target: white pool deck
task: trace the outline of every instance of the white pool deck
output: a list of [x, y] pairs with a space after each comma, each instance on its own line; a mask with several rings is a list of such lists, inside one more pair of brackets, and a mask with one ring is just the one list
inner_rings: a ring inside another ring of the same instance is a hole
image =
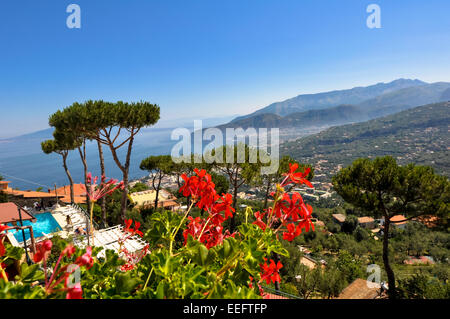
[[[58, 207], [50, 211], [52, 215], [62, 229], [61, 231], [51, 234], [46, 234], [42, 237], [36, 238], [36, 242], [50, 238], [57, 234], [63, 238], [67, 238], [72, 237], [74, 244], [81, 248], [87, 247], [88, 241], [86, 235], [79, 235], [74, 231], [80, 227], [87, 230], [88, 228], [89, 218], [75, 206], [67, 205], [69, 206]], [[96, 247], [101, 247], [104, 249], [96, 256], [101, 257], [105, 257], [105, 250], [109, 249], [113, 250], [117, 253], [120, 253], [120, 240], [124, 238], [127, 234], [122, 225], [117, 225], [106, 229], [94, 230], [93, 238], [90, 238], [90, 245]], [[142, 250], [147, 244], [147, 243], [138, 236], [135, 235], [127, 239], [123, 245], [131, 254]], [[23, 246], [23, 243], [18, 243], [12, 235], [8, 237], [13, 245]], [[31, 245], [31, 239], [27, 240], [27, 245]], [[69, 215], [71, 223], [66, 222]]]
[[[56, 208], [51, 213], [62, 229], [63, 230], [58, 233], [61, 237], [66, 238], [70, 235], [74, 235], [77, 228], [81, 227], [87, 230], [88, 219], [85, 214], [74, 207], [68, 205], [68, 206]], [[67, 223], [67, 217], [69, 216], [71, 223]]]
[[[82, 248], [86, 247], [88, 243], [87, 237], [85, 236], [76, 235], [75, 230], [80, 227], [87, 230], [88, 217], [75, 206], [68, 206], [56, 208], [51, 213], [63, 230], [58, 233], [61, 237], [66, 238], [72, 235], [74, 242], [74, 244]], [[105, 248], [98, 254], [98, 258], [104, 256], [105, 250], [110, 249], [118, 253], [120, 250], [120, 245], [119, 241], [127, 235], [122, 225], [117, 225], [106, 229], [94, 230], [93, 238], [90, 238], [90, 246]], [[138, 236], [132, 236], [122, 245], [131, 253], [133, 253], [141, 250], [148, 244]], [[67, 216], [70, 216], [71, 224], [67, 224]]]
[[[113, 250], [121, 256], [120, 249], [120, 240], [125, 238], [128, 235], [125, 231], [122, 225], [118, 225], [106, 229], [98, 230], [94, 231], [93, 237], [90, 238], [90, 245], [96, 247], [102, 247], [103, 249], [96, 257], [105, 257], [105, 250]], [[134, 235], [127, 239], [123, 244], [122, 248], [126, 248], [129, 253], [135, 253], [140, 251], [148, 244], [138, 236]], [[88, 242], [87, 238], [84, 236], [80, 237], [74, 238], [74, 242], [78, 247], [83, 248], [87, 246]]]

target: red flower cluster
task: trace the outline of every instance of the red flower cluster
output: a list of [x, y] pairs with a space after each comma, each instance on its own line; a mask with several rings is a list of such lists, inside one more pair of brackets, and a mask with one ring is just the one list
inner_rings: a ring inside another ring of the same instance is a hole
[[194, 169], [195, 175], [189, 177], [185, 174], [180, 175], [184, 181], [184, 182], [179, 191], [181, 193], [186, 197], [191, 197], [194, 202], [196, 202], [196, 206], [200, 208], [206, 210], [210, 209], [213, 203], [216, 199], [215, 184], [213, 183], [210, 175], [206, 173], [206, 170], [202, 170]]
[[197, 207], [207, 212], [208, 218], [197, 217], [197, 218], [188, 217], [189, 223], [183, 234], [186, 244], [189, 234], [204, 244], [208, 249], [222, 243], [224, 239], [230, 236], [234, 236], [234, 234], [230, 234], [229, 231], [223, 232], [222, 223], [229, 218], [233, 217], [234, 210], [231, 206], [233, 201], [231, 194], [222, 194], [222, 196], [216, 194], [215, 185], [212, 181], [211, 176], [203, 170], [194, 169], [195, 175], [188, 177], [184, 174], [182, 176], [184, 183], [179, 191], [186, 197], [190, 196], [195, 203]]
[[141, 223], [137, 221], [135, 221], [135, 227], [133, 228], [131, 228], [132, 223], [133, 225], [133, 220], [131, 219], [127, 219], [129, 220], [125, 220], [125, 232], [130, 233], [130, 235], [126, 238], [128, 238], [134, 235], [138, 235], [143, 238], [143, 234], [139, 229], [141, 225]]
[[269, 266], [267, 263], [267, 259], [265, 257], [265, 263], [260, 265], [261, 269], [261, 281], [265, 280], [267, 284], [278, 282], [280, 282], [280, 278], [279, 271], [283, 266], [281, 262], [279, 262], [276, 264], [271, 258]]
[[288, 173], [284, 173], [283, 176], [286, 176], [282, 183], [281, 182], [281, 187], [283, 187], [291, 183], [297, 184], [300, 185], [305, 184], [311, 188], [313, 188], [313, 186], [306, 178], [309, 174], [311, 170], [310, 167], [306, 168], [304, 172], [296, 172], [299, 166], [296, 162], [293, 164], [289, 163], [289, 171]]
[[58, 269], [63, 257], [71, 258], [76, 251], [75, 247], [69, 244], [61, 253], [54, 268], [50, 279], [48, 279], [46, 262], [53, 246], [51, 240], [45, 240], [37, 245], [37, 250], [33, 257], [33, 258], [36, 263], [43, 261], [45, 274], [45, 289], [48, 294], [57, 291], [56, 287], [62, 282], [64, 282], [64, 287], [63, 289], [66, 293], [66, 299], [82, 299], [82, 291], [81, 284], [78, 282], [73, 284], [70, 282], [71, 276], [78, 268], [83, 267], [89, 269], [93, 266], [92, 249], [91, 247], [87, 247], [84, 254], [76, 259], [75, 263], [63, 266]]
[[36, 252], [33, 257], [34, 262], [37, 263], [41, 261], [45, 258], [46, 258], [48, 254], [50, 254], [52, 247], [53, 243], [49, 240], [45, 240], [36, 246]]
[[255, 224], [260, 227], [263, 231], [265, 230], [267, 226], [265, 222], [264, 224], [263, 218], [265, 217], [266, 213], [267, 212], [260, 212], [258, 211], [254, 213], [256, 220], [253, 224]]
[[[291, 195], [277, 189], [277, 192], [272, 192], [271, 195], [275, 200], [275, 204], [273, 208], [269, 208], [266, 212], [256, 212], [254, 215], [256, 219], [254, 223], [264, 230], [268, 227], [271, 228], [279, 224], [287, 230], [283, 234], [283, 239], [290, 241], [301, 234], [303, 228], [308, 232], [311, 227], [314, 231], [314, 226], [311, 221], [312, 206], [304, 203], [302, 196], [298, 193], [294, 193]], [[285, 186], [291, 183], [300, 184], [305, 184], [312, 187], [311, 183], [304, 178], [309, 174], [310, 170], [309, 168], [304, 171], [306, 172], [295, 172], [298, 167], [298, 164], [290, 164], [290, 169], [289, 173], [284, 174], [285, 178], [279, 187]], [[262, 221], [265, 216], [266, 218], [266, 222]]]
[[[233, 216], [234, 210], [231, 206], [233, 201], [231, 194], [224, 194], [220, 196], [216, 194], [215, 187], [210, 175], [204, 170], [195, 169], [195, 175], [190, 177], [182, 176], [184, 183], [180, 190], [183, 195], [191, 197], [196, 206], [208, 213], [208, 218], [196, 217], [188, 217], [188, 224], [183, 233], [186, 245], [189, 234], [195, 239], [205, 244], [208, 249], [222, 243], [224, 238], [235, 235], [223, 231], [222, 223], [227, 219]], [[312, 187], [311, 183], [306, 178], [310, 172], [309, 168], [302, 172], [296, 172], [299, 164], [290, 164], [290, 168], [281, 184], [277, 184], [277, 191], [270, 194], [274, 199], [274, 206], [262, 212], [254, 213], [255, 219], [254, 223], [264, 231], [268, 228], [276, 231], [283, 229], [283, 239], [290, 241], [301, 234], [303, 228], [307, 231], [314, 227], [311, 221], [312, 207], [305, 203], [299, 193], [288, 194], [283, 188], [291, 183], [298, 184], [305, 184]], [[265, 258], [265, 263], [260, 265], [261, 269], [260, 282], [266, 280], [266, 284], [280, 282], [279, 270], [284, 266], [280, 262], [276, 263], [271, 259], [269, 265]], [[250, 287], [253, 287], [252, 277], [250, 277]]]
[[205, 244], [208, 249], [217, 245], [221, 244], [225, 238], [230, 237], [234, 237], [236, 233], [230, 234], [229, 230], [226, 230], [223, 234], [223, 227], [220, 222], [221, 218], [214, 218], [214, 216], [210, 217], [206, 219], [199, 217], [193, 218], [188, 216], [189, 223], [183, 233], [184, 239], [186, 244], [189, 234], [199, 241]]

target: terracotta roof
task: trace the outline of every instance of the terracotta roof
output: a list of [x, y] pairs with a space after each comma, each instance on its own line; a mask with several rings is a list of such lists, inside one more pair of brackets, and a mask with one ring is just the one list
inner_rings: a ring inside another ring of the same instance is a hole
[[374, 218], [365, 216], [366, 217], [362, 217], [358, 218], [358, 222], [361, 223], [367, 223], [374, 222]]
[[420, 216], [416, 218], [413, 219], [422, 223], [429, 228], [432, 228], [437, 226], [439, 222], [439, 218], [435, 216], [429, 215], [423, 215], [425, 216]]
[[390, 218], [390, 222], [395, 222], [396, 225], [399, 225], [407, 223], [407, 221], [405, 221], [397, 223], [399, 221], [405, 220], [406, 218], [405, 216], [401, 215], [396, 215]]
[[[20, 219], [17, 205], [11, 202], [7, 202], [9, 203], [0, 203], [0, 224], [3, 224], [11, 222], [19, 221]], [[29, 213], [22, 209], [21, 210], [22, 220], [34, 220], [35, 218], [29, 214]]]
[[171, 200], [167, 200], [163, 202], [163, 207], [178, 206], [180, 205], [176, 202]]
[[345, 288], [337, 298], [338, 299], [375, 299], [378, 295], [379, 290], [381, 285], [374, 283], [370, 284], [378, 286], [374, 288], [370, 288], [366, 285], [369, 283], [365, 280], [357, 278], [355, 281]]
[[[81, 204], [86, 203], [86, 197], [84, 196], [74, 196], [74, 202], [77, 204]], [[71, 204], [71, 199], [70, 195], [62, 197], [57, 196], [59, 197], [58, 198], [61, 202], [69, 204], [70, 202]]]
[[23, 191], [17, 190], [7, 189], [2, 191], [6, 193], [15, 196], [22, 196], [25, 198], [56, 198], [56, 196], [54, 194], [45, 192], [29, 191]]
[[342, 214], [332, 214], [333, 217], [337, 220], [342, 223], [346, 220], [346, 216]]
[[[80, 184], [75, 184], [73, 185], [74, 195], [77, 196], [85, 196], [86, 194], [85, 188], [84, 184]], [[67, 185], [56, 189], [58, 196], [67, 195], [70, 197], [70, 185]], [[51, 193], [55, 193], [54, 189], [53, 191], [52, 189]]]
[[[50, 195], [51, 193], [55, 198], [57, 194], [59, 200], [65, 203], [71, 203], [70, 190], [70, 185], [66, 185], [64, 186], [56, 189], [56, 195], [54, 189], [49, 191]], [[78, 204], [82, 203], [86, 203], [86, 193], [84, 184], [78, 183], [80, 184], [75, 184], [73, 185], [74, 195], [74, 202]]]

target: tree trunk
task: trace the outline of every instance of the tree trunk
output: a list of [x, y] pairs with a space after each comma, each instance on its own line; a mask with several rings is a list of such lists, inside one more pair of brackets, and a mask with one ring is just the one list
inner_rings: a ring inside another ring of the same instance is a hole
[[392, 299], [396, 299], [396, 295], [395, 276], [393, 271], [390, 265], [389, 258], [388, 244], [389, 234], [389, 225], [390, 227], [389, 217], [385, 215], [384, 229], [382, 230], [384, 231], [383, 238], [383, 261], [386, 273], [387, 273], [389, 291], [388, 289], [389, 298]]
[[127, 202], [128, 196], [128, 171], [124, 171], [123, 174], [123, 179], [124, 187], [121, 200], [121, 210], [120, 217], [121, 215], [121, 220], [124, 221], [126, 217]]
[[237, 182], [236, 180], [233, 184], [234, 189], [233, 192], [233, 202], [232, 207], [234, 208], [235, 212], [231, 218], [230, 221], [230, 232], [233, 233], [235, 229], [235, 215], [237, 212], [237, 193], [238, 189]]
[[134, 130], [132, 130], [132, 135], [129, 142], [128, 147], [125, 165], [123, 172], [123, 178], [124, 186], [121, 204], [121, 216], [123, 221], [125, 220], [126, 210], [127, 210], [128, 188], [128, 178], [130, 162], [132, 147], [134, 139]]
[[[86, 190], [87, 192], [89, 188], [89, 185], [87, 181], [88, 168], [86, 158], [86, 152], [85, 141], [83, 141], [83, 146], [78, 148], [83, 165], [84, 169], [84, 183]], [[87, 193], [86, 195], [87, 211], [88, 212], [90, 212], [91, 208], [91, 202], [89, 197]]]
[[68, 169], [67, 162], [67, 157], [68, 153], [62, 155], [63, 159], [63, 166], [65, 170], [67, 176], [69, 180], [70, 186], [70, 192], [71, 204], [74, 204], [74, 183], [70, 173]]
[[[99, 154], [100, 164], [102, 180], [103, 180], [103, 176], [106, 176], [105, 169], [103, 152], [102, 147], [102, 145], [99, 139], [97, 139], [98, 148]], [[100, 200], [101, 210], [102, 213], [103, 227], [108, 227], [107, 220], [106, 204], [105, 199], [103, 196]], [[100, 186], [102, 189], [103, 185], [103, 182], [101, 182]]]
[[159, 198], [159, 194], [160, 188], [162, 177], [162, 173], [160, 170], [158, 181], [158, 186], [155, 189], [155, 187], [154, 185], [155, 191], [156, 189], [155, 205], [155, 212], [158, 207]]
[[271, 182], [271, 176], [268, 176], [267, 186], [265, 195], [264, 208], [265, 209], [267, 208], [268, 200], [270, 189], [272, 183]]
[[130, 134], [131, 134], [128, 142], [128, 146], [126, 158], [125, 165], [122, 165], [117, 155], [116, 149], [113, 145], [114, 141], [111, 141], [108, 134], [105, 129], [105, 135], [108, 139], [108, 145], [111, 151], [114, 160], [116, 164], [122, 172], [123, 178], [124, 187], [121, 200], [121, 209], [120, 216], [122, 221], [124, 222], [127, 208], [128, 190], [128, 177], [132, 147], [134, 139], [134, 135], [140, 130], [138, 129], [135, 133], [134, 129], [131, 129]]
[[181, 185], [180, 174], [177, 174], [177, 181], [178, 189], [182, 188], [181, 187]]

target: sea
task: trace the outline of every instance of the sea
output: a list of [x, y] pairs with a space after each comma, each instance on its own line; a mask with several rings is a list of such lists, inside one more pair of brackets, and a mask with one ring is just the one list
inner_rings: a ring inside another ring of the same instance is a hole
[[[61, 186], [69, 184], [67, 176], [63, 167], [61, 154], [46, 154], [42, 152], [40, 144], [44, 140], [52, 138], [53, 129], [47, 129], [42, 131], [13, 138], [0, 140], [0, 175], [6, 180], [10, 181], [10, 187], [22, 190], [35, 190], [40, 187], [45, 191]], [[150, 173], [140, 170], [139, 165], [144, 158], [153, 155], [170, 154], [172, 147], [179, 141], [171, 139], [172, 128], [148, 128], [138, 133], [133, 144], [129, 175], [129, 179], [137, 179]], [[84, 169], [78, 151], [74, 150], [69, 153], [68, 160], [68, 166], [75, 183], [82, 183], [84, 178]], [[86, 149], [88, 169], [95, 176], [101, 176], [99, 162], [98, 147], [96, 142], [88, 142]], [[122, 179], [122, 173], [114, 161], [108, 146], [103, 144], [106, 174], [108, 178]], [[117, 151], [121, 162], [125, 162], [127, 144]]]
[[[43, 191], [70, 184], [63, 167], [61, 154], [44, 154], [41, 149], [41, 142], [52, 138], [53, 129], [49, 128], [37, 132], [7, 139], [0, 139], [0, 176], [11, 182], [10, 187], [22, 190], [35, 190], [41, 187]], [[173, 148], [180, 140], [174, 140], [170, 137], [175, 128], [152, 127], [142, 129], [136, 136], [134, 141], [129, 171], [129, 180], [138, 179], [148, 175], [150, 173], [139, 168], [141, 161], [148, 156], [157, 155], [170, 155]], [[78, 150], [74, 150], [69, 153], [67, 162], [69, 170], [75, 183], [83, 183], [84, 177], [84, 170]], [[101, 176], [97, 142], [88, 142], [86, 148], [88, 171], [95, 176]], [[122, 180], [122, 173], [114, 161], [108, 145], [103, 145], [103, 150], [105, 162], [106, 177]], [[288, 140], [293, 137], [297, 138], [316, 133], [326, 128], [318, 127], [319, 128], [281, 132], [280, 136], [281, 140]], [[231, 117], [213, 118], [204, 121], [204, 127], [210, 127], [229, 122]], [[125, 161], [127, 144], [118, 149], [118, 156], [123, 164]], [[184, 122], [182, 127], [187, 129], [192, 133], [194, 128], [193, 122]], [[127, 137], [123, 133], [118, 140], [123, 140]], [[210, 142], [204, 141], [204, 148]]]

